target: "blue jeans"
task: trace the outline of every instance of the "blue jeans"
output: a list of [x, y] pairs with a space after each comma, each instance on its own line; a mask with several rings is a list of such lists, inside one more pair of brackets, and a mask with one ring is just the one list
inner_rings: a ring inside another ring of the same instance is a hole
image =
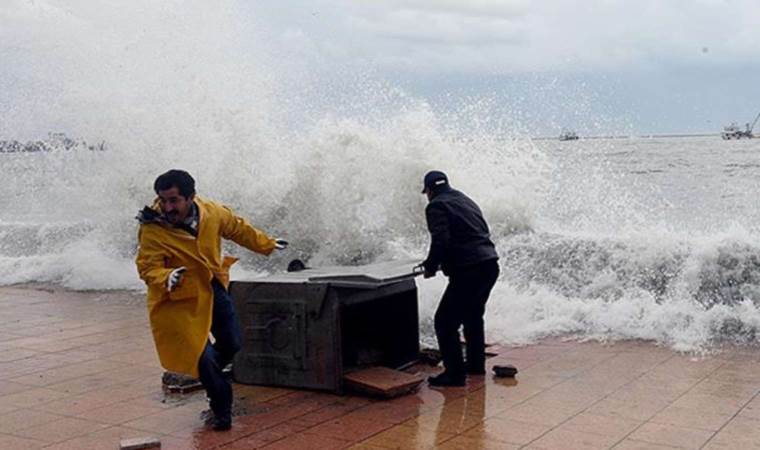
[[222, 369], [231, 362], [234, 356], [241, 349], [241, 334], [237, 320], [232, 299], [222, 285], [217, 280], [213, 278], [212, 285], [214, 296], [211, 331], [215, 341], [213, 345], [208, 341], [198, 363], [200, 380], [205, 389], [210, 400], [210, 407], [216, 417], [230, 417], [233, 399], [232, 387], [228, 379], [224, 376]]

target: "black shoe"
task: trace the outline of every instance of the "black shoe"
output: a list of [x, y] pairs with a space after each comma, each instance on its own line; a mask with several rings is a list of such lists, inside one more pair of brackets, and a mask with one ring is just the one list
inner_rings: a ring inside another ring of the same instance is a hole
[[504, 377], [513, 378], [518, 372], [517, 368], [512, 365], [508, 364], [506, 365], [495, 365], [492, 369], [497, 377]]
[[215, 431], [227, 431], [231, 429], [231, 416], [227, 415], [222, 417], [214, 417], [212, 424], [212, 429]]
[[464, 375], [458, 376], [453, 375], [446, 371], [436, 376], [432, 376], [428, 378], [428, 383], [432, 386], [447, 387], [445, 386], [460, 387], [465, 386], [465, 382], [466, 378]]
[[479, 367], [477, 368], [467, 368], [466, 373], [469, 375], [485, 375], [486, 371], [484, 367]]
[[208, 409], [201, 412], [200, 415], [201, 420], [203, 420], [205, 426], [206, 425], [212, 425], [215, 419], [214, 413], [209, 409]]

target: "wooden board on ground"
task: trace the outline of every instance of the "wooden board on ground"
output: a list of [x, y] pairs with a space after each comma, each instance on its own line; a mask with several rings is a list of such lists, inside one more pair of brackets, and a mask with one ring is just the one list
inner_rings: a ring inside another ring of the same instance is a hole
[[347, 388], [359, 392], [375, 396], [390, 398], [413, 392], [423, 380], [422, 375], [414, 375], [385, 367], [372, 367], [345, 374], [343, 379]]
[[120, 443], [120, 450], [136, 450], [161, 449], [161, 442], [159, 438], [153, 437], [143, 437], [139, 438], [122, 439]]

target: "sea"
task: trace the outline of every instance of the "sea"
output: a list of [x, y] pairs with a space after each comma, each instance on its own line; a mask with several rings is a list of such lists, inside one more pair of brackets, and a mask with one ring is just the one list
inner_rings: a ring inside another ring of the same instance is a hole
[[[225, 203], [256, 226], [291, 243], [290, 249], [265, 258], [230, 244], [224, 250], [241, 258], [231, 276], [251, 278], [282, 271], [296, 257], [313, 267], [424, 258], [429, 242], [424, 216], [426, 200], [420, 193], [423, 175], [430, 169], [445, 170], [454, 186], [478, 201], [488, 221], [500, 256], [501, 274], [487, 305], [486, 328], [488, 341], [522, 345], [553, 336], [598, 340], [643, 339], [684, 352], [709, 352], [725, 344], [757, 345], [760, 322], [760, 139], [723, 142], [717, 134], [704, 136], [588, 138], [588, 134], [605, 134], [603, 116], [589, 119], [601, 125], [576, 141], [535, 138], [519, 123], [525, 112], [495, 111], [489, 97], [464, 99], [452, 110], [411, 93], [364, 65], [330, 65], [298, 32], [276, 34], [242, 10], [239, 2], [223, 2], [213, 9], [192, 0], [178, 10], [143, 0], [100, 8], [49, 0], [30, 2], [14, 1], [0, 12], [9, 20], [0, 33], [0, 117], [0, 285], [35, 284], [74, 290], [145, 290], [133, 264], [137, 245], [137, 210], [152, 202], [154, 177], [171, 168], [187, 169], [196, 179], [199, 195]], [[419, 282], [421, 327], [426, 340], [433, 340], [432, 317], [447, 280], [442, 276]], [[572, 101], [548, 95], [549, 101]]]
[[[244, 158], [209, 166], [201, 155], [174, 164], [134, 170], [145, 162], [116, 148], [94, 149], [82, 143], [67, 149], [51, 138], [45, 150], [0, 153], [3, 193], [0, 199], [0, 284], [41, 283], [76, 290], [145, 290], [134, 267], [138, 208], [153, 201], [152, 180], [164, 167], [186, 167], [197, 179], [199, 195], [223, 201], [263, 230], [291, 241], [291, 249], [267, 258], [228, 244], [225, 251], [243, 257], [232, 276], [251, 278], [284, 270], [291, 259], [300, 258], [310, 266], [357, 265], [396, 259], [424, 258], [429, 240], [424, 221], [425, 198], [419, 193], [424, 172], [432, 168], [446, 170], [453, 186], [473, 197], [483, 209], [499, 252], [502, 273], [487, 305], [487, 334], [494, 343], [526, 344], [552, 335], [601, 340], [646, 339], [683, 351], [706, 352], [726, 343], [757, 345], [760, 326], [760, 206], [757, 200], [760, 171], [760, 140], [723, 141], [718, 137], [583, 139], [571, 141], [521, 139], [484, 143], [440, 137], [435, 157], [411, 137], [383, 135], [386, 131], [335, 125], [335, 129], [321, 131], [299, 158], [278, 162]], [[440, 274], [436, 279], [418, 281], [423, 335], [432, 338], [432, 316], [446, 281]]]

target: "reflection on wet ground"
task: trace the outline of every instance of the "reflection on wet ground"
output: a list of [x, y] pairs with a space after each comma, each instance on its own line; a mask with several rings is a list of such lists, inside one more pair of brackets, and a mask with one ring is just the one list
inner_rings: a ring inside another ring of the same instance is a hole
[[[646, 342], [630, 341], [605, 345], [593, 342], [553, 340], [525, 347], [491, 347], [498, 356], [488, 359], [489, 368], [496, 364], [513, 364], [521, 370], [515, 379], [480, 376], [471, 377], [464, 388], [432, 389], [424, 385], [414, 394], [388, 400], [271, 387], [236, 385], [235, 420], [231, 431], [217, 434], [204, 425], [202, 415], [207, 406], [204, 393], [165, 395], [161, 389], [161, 379], [143, 306], [132, 302], [100, 301], [104, 293], [84, 293], [0, 287], [0, 306], [4, 320], [0, 325], [0, 449], [92, 449], [117, 448], [121, 438], [155, 436], [161, 439], [163, 449], [332, 449], [442, 448], [446, 449], [703, 448], [760, 448], [760, 350], [753, 348], [729, 348], [708, 357], [694, 358]], [[431, 373], [440, 370], [422, 365], [413, 369]]]

